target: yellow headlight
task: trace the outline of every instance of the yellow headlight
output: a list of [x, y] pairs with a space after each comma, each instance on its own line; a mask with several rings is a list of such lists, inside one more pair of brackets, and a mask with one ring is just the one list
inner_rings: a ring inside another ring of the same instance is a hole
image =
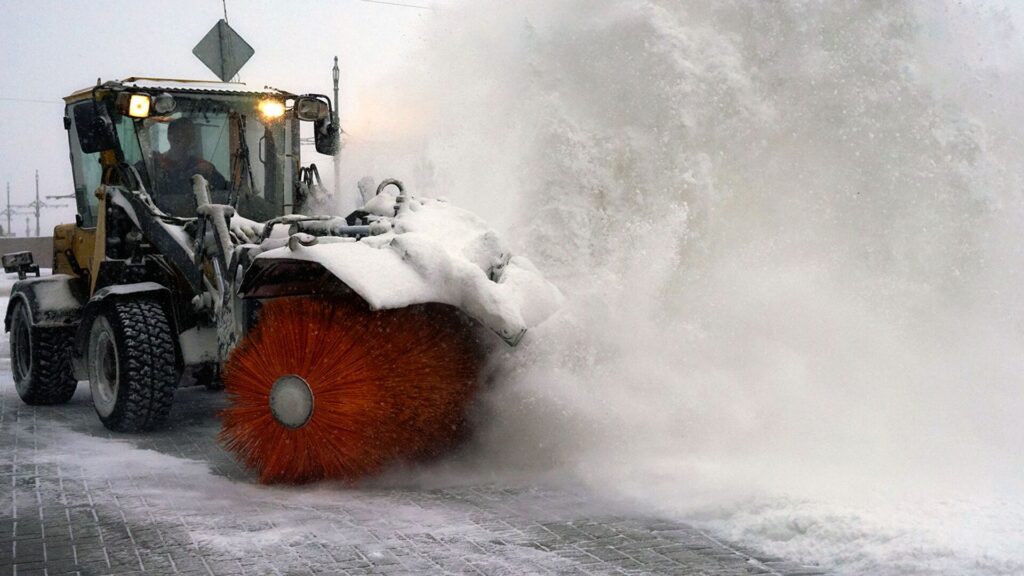
[[149, 116], [151, 100], [150, 96], [146, 94], [132, 94], [129, 101], [128, 112], [129, 116], [137, 118], [145, 118]]
[[261, 114], [267, 119], [277, 119], [284, 115], [285, 111], [285, 106], [282, 102], [274, 100], [265, 100], [258, 103], [258, 108]]

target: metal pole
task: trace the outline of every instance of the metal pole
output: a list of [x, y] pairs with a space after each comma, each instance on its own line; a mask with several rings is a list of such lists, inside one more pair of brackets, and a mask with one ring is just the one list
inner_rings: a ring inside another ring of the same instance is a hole
[[30, 237], [30, 225], [29, 227], [30, 218], [26, 217], [25, 221], [26, 229], [26, 237]]
[[39, 195], [39, 180], [38, 169], [35, 172], [35, 190], [36, 194], [35, 199], [35, 236], [38, 237], [40, 236], [40, 207], [41, 205]]
[[10, 193], [10, 189], [9, 182], [7, 182], [6, 209], [7, 224], [6, 233], [9, 235], [13, 235], [13, 231], [11, 227], [11, 216]]
[[335, 154], [333, 158], [335, 198], [341, 198], [341, 170], [340, 161], [341, 137], [341, 132], [339, 120], [340, 115], [339, 110], [340, 105], [339, 98], [339, 84], [340, 72], [338, 64], [338, 57], [334, 56], [333, 76], [334, 114], [332, 121], [337, 128], [337, 138]]

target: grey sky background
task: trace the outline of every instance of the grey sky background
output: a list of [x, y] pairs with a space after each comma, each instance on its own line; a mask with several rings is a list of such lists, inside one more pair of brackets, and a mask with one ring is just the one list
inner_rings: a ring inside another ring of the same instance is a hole
[[[223, 15], [221, 0], [175, 0], [171, 2], [107, 0], [101, 2], [0, 0], [0, 187], [10, 183], [12, 204], [25, 204], [34, 200], [34, 170], [39, 169], [41, 196], [71, 193], [72, 189], [61, 98], [75, 90], [95, 84], [98, 77], [107, 80], [131, 75], [216, 80], [213, 74], [191, 54], [192, 48]], [[257, 86], [270, 85], [296, 92], [330, 93], [333, 56], [340, 56], [342, 121], [371, 96], [382, 76], [402, 59], [411, 58], [422, 45], [421, 26], [435, 12], [356, 0], [331, 0], [253, 1], [227, 0], [228, 22], [255, 48], [255, 55], [240, 72], [241, 81]], [[42, 234], [49, 234], [55, 224], [74, 221], [73, 201], [61, 200], [69, 207], [46, 210], [41, 221]], [[304, 149], [304, 164], [314, 159], [327, 169], [328, 164], [309, 147]], [[12, 228], [19, 236], [25, 233], [25, 216], [13, 217]], [[443, 8], [443, 4], [432, 0], [411, 1], [407, 3]], [[0, 206], [5, 202], [4, 188], [0, 188]]]
[[[62, 125], [63, 105], [60, 98], [75, 90], [93, 85], [99, 77], [105, 80], [136, 75], [214, 80], [214, 75], [191, 54], [192, 48], [223, 15], [221, 0], [105, 0], [90, 3], [68, 0], [0, 0], [0, 208], [6, 183], [10, 182], [13, 204], [25, 204], [34, 199], [34, 169], [39, 169], [42, 195], [69, 194], [72, 190], [66, 135]], [[370, 112], [383, 95], [380, 90], [402, 90], [397, 70], [415, 68], [431, 47], [426, 45], [431, 22], [460, 25], [459, 20], [443, 18], [459, 0], [393, 0], [432, 8], [416, 9], [360, 0], [227, 0], [229, 22], [255, 49], [255, 55], [240, 72], [241, 80], [256, 86], [271, 85], [296, 92], [330, 93], [333, 56], [340, 56], [342, 124], [352, 136], [363, 141], [390, 140], [385, 120]], [[978, 39], [1000, 31], [971, 28], [975, 24], [951, 11], [927, 30], [950, 30], [932, 39], [934, 57], [976, 58], [1012, 69], [1024, 64], [1024, 40], [1015, 39], [1020, 53], [997, 55], [983, 49]], [[948, 6], [969, 6], [995, 11], [1019, 25], [1024, 19], [1024, 2], [977, 0], [944, 0]], [[43, 215], [41, 230], [46, 235], [57, 223], [74, 221], [73, 202], [64, 200], [68, 207], [47, 210]], [[303, 162], [316, 161], [330, 178], [329, 161], [306, 146]], [[11, 221], [18, 236], [25, 233], [24, 215]], [[373, 116], [377, 124], [355, 121]], [[481, 208], [470, 201], [469, 209]]]

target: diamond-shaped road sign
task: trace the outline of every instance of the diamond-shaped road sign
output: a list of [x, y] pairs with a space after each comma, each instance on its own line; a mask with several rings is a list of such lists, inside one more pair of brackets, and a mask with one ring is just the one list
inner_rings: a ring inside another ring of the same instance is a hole
[[221, 19], [217, 23], [193, 49], [193, 54], [224, 82], [230, 81], [254, 54], [254, 49], [235, 31], [228, 24], [225, 20]]

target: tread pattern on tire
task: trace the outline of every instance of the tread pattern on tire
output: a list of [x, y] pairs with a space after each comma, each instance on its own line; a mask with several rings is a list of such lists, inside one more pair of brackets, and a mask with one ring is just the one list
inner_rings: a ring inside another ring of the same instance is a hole
[[174, 331], [164, 311], [158, 303], [146, 300], [113, 301], [106, 314], [113, 330], [118, 350], [119, 373], [119, 387], [117, 405], [112, 413], [103, 420], [106, 426], [114, 431], [129, 432], [149, 430], [160, 426], [168, 417], [180, 376]]
[[[67, 403], [74, 394], [77, 387], [77, 381], [73, 374], [70, 354], [74, 337], [74, 329], [29, 327], [31, 347], [30, 367], [24, 392], [18, 394], [27, 405], [53, 405]], [[15, 313], [17, 322], [28, 320], [22, 316], [25, 312], [19, 308]], [[23, 307], [24, 303], [18, 302], [16, 306]]]

